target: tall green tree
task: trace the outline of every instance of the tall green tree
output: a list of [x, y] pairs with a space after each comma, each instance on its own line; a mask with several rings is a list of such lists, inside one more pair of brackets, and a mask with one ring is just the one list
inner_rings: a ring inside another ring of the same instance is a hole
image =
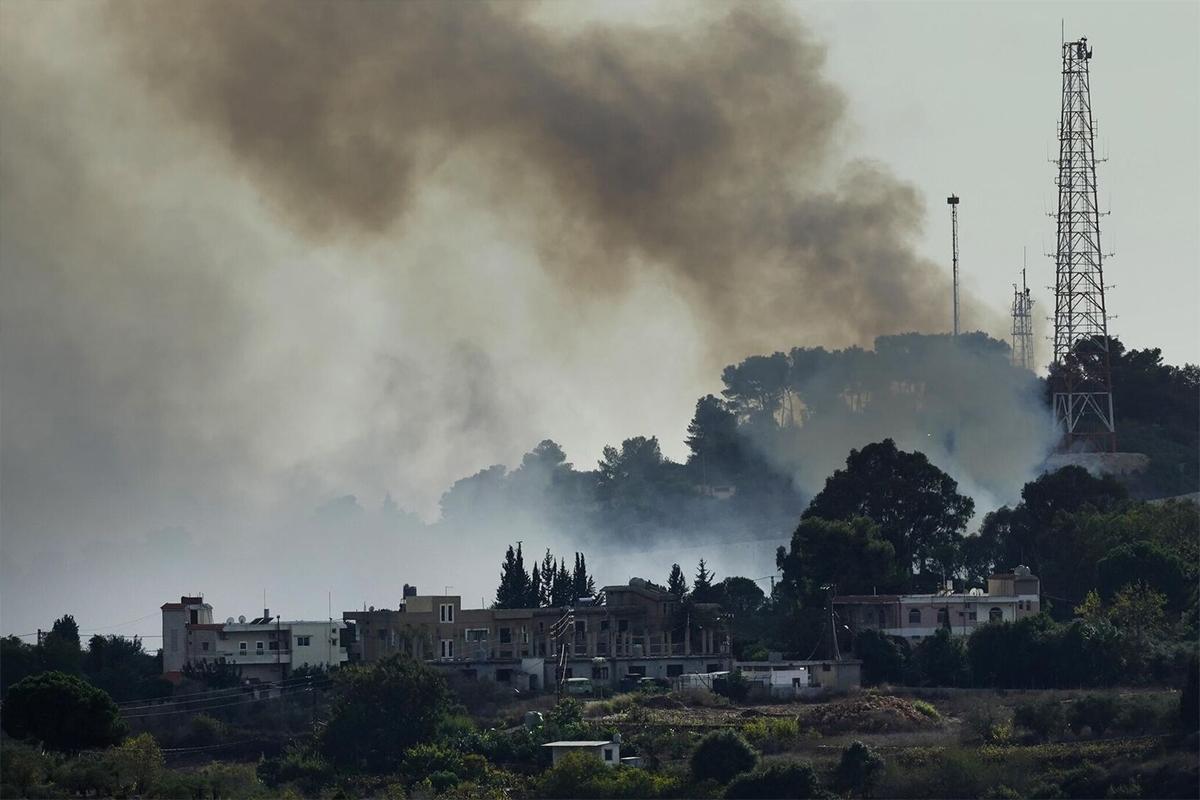
[[76, 673], [80, 671], [82, 656], [79, 631], [79, 627], [72, 615], [66, 614], [55, 620], [50, 631], [45, 637], [39, 648], [43, 670]]
[[699, 562], [696, 575], [693, 581], [691, 596], [692, 600], [697, 603], [707, 603], [716, 601], [713, 583], [715, 576], [708, 568], [705, 559], [701, 558]]
[[89, 748], [106, 747], [118, 743], [126, 732], [126, 724], [121, 720], [118, 708], [109, 695], [74, 675], [56, 671], [50, 671], [26, 677], [12, 686], [5, 696], [0, 724], [10, 736], [20, 739], [32, 738], [53, 749], [71, 752]]
[[495, 608], [518, 608], [525, 607], [529, 600], [531, 581], [529, 573], [525, 569], [520, 542], [515, 549], [510, 545], [507, 549], [502, 567], [499, 586], [497, 590], [495, 604]]
[[776, 563], [782, 574], [782, 582], [792, 595], [802, 599], [806, 605], [824, 605], [827, 590], [823, 587], [836, 585], [838, 592], [845, 594], [869, 594], [889, 581], [896, 571], [894, 546], [881, 537], [878, 525], [864, 517], [853, 517], [846, 521], [804, 517], [793, 533], [789, 549], [778, 548]]
[[414, 745], [431, 740], [450, 709], [452, 697], [444, 677], [438, 672], [410, 658], [397, 656], [371, 664], [346, 667], [334, 673], [336, 692], [328, 722], [319, 735], [319, 750], [328, 760], [341, 767], [366, 770], [379, 773], [396, 771], [401, 765], [405, 751]]
[[541, 563], [539, 593], [538, 598], [540, 607], [551, 607], [555, 605], [553, 601], [553, 590], [556, 573], [556, 564], [548, 547]]
[[586, 560], [584, 554], [576, 551], [572, 580], [573, 592], [576, 597], [590, 597], [596, 595], [596, 588], [593, 577], [587, 573]]
[[668, 592], [673, 595], [679, 600], [683, 600], [687, 596], [689, 589], [687, 579], [678, 563], [674, 563], [669, 574], [666, 587]]
[[923, 453], [900, 451], [890, 438], [850, 452], [845, 469], [836, 470], [804, 512], [803, 517], [836, 520], [864, 517], [878, 525], [880, 534], [894, 549], [897, 563], [896, 588], [906, 587], [910, 582], [914, 568], [922, 572], [934, 567], [951, 574], [958, 569], [958, 547], [967, 524], [974, 512], [974, 500], [959, 493], [956, 481], [928, 461]]
[[577, 598], [574, 594], [574, 583], [572, 574], [568, 571], [565, 560], [560, 559], [552, 581], [551, 594], [551, 606], [559, 608], [574, 606]]

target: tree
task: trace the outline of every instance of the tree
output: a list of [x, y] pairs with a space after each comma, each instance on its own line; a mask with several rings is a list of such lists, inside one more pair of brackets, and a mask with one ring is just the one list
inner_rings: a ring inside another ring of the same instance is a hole
[[496, 595], [495, 608], [520, 608], [525, 606], [530, 594], [530, 577], [524, 566], [521, 544], [519, 542], [515, 550], [511, 545], [507, 549], [502, 567], [500, 582]]
[[88, 649], [83, 656], [82, 668], [84, 674], [90, 682], [106, 691], [118, 702], [136, 698], [168, 696], [172, 690], [171, 684], [161, 678], [161, 666], [156, 657], [145, 652], [141, 640], [137, 637], [130, 639], [114, 635], [108, 636], [94, 635], [89, 641]]
[[686, 443], [690, 451], [688, 465], [693, 468], [701, 482], [707, 485], [727, 482], [740, 473], [742, 468], [742, 455], [736, 415], [730, 408], [728, 403], [710, 394], [698, 400], [693, 418], [687, 429]]
[[724, 797], [733, 800], [803, 800], [828, 796], [821, 789], [818, 776], [812, 766], [807, 763], [789, 762], [785, 763], [775, 762], [758, 771], [738, 776], [727, 786]]
[[790, 550], [777, 556], [777, 566], [782, 572], [782, 579], [799, 597], [814, 598], [824, 593], [823, 586], [836, 584], [839, 592], [846, 594], [868, 594], [890, 581], [896, 570], [895, 550], [890, 542], [881, 539], [877, 525], [863, 516], [842, 521], [805, 516], [792, 534]]
[[59, 671], [73, 673], [78, 673], [80, 669], [81, 653], [79, 627], [72, 615], [65, 614], [54, 621], [51, 631], [46, 635], [40, 647], [41, 668], [46, 671]]
[[444, 677], [434, 670], [410, 658], [397, 656], [373, 664], [346, 667], [335, 673], [336, 696], [333, 702], [329, 721], [320, 737], [321, 754], [339, 766], [385, 772], [399, 769], [405, 749], [431, 739], [450, 708], [451, 696]]
[[698, 780], [712, 779], [722, 783], [727, 783], [740, 773], [752, 770], [758, 762], [757, 754], [742, 735], [732, 730], [719, 730], [707, 734], [699, 743], [691, 756], [691, 767], [693, 776]]
[[693, 583], [691, 596], [694, 602], [699, 603], [714, 602], [713, 581], [715, 576], [708, 569], [705, 560], [701, 558], [698, 565], [698, 569]]
[[1130, 636], [1136, 650], [1142, 651], [1150, 638], [1161, 633], [1165, 623], [1166, 597], [1139, 580], [1135, 583], [1126, 584], [1114, 597], [1109, 612], [1109, 617], [1116, 626]]
[[1196, 583], [1188, 578], [1188, 568], [1176, 555], [1155, 544], [1145, 541], [1139, 541], [1112, 549], [1097, 565], [1097, 588], [1103, 598], [1113, 598], [1134, 576], [1167, 598], [1168, 606], [1177, 612], [1183, 608]]
[[968, 682], [969, 664], [965, 646], [962, 640], [952, 636], [945, 627], [938, 629], [934, 636], [927, 637], [914, 649], [910, 662], [910, 671], [913, 682], [921, 685], [946, 687], [965, 686]]
[[149, 733], [143, 733], [126, 740], [117, 748], [114, 757], [122, 785], [131, 787], [136, 795], [144, 795], [164, 767], [165, 761], [162, 751], [154, 737]]
[[667, 591], [681, 601], [688, 595], [688, 582], [679, 564], [674, 562], [667, 582]]
[[854, 641], [854, 653], [862, 662], [862, 681], [867, 684], [896, 683], [903, 681], [910, 654], [908, 641], [900, 637], [889, 636], [877, 630], [867, 628], [858, 631]]
[[583, 597], [590, 597], [596, 595], [596, 588], [593, 578], [587, 574], [585, 555], [576, 551], [575, 558], [575, 562], [572, 579], [573, 594], [576, 598]]
[[107, 747], [120, 741], [127, 730], [116, 705], [108, 694], [73, 675], [52, 671], [26, 677], [12, 686], [5, 697], [0, 722], [7, 733], [15, 738], [31, 738], [40, 741], [50, 748], [70, 752], [96, 747]]
[[0, 663], [3, 667], [0, 671], [0, 694], [6, 692], [10, 686], [27, 676], [40, 671], [39, 660], [39, 654], [36, 648], [24, 642], [17, 636], [9, 635], [0, 639]]
[[541, 564], [539, 594], [539, 607], [553, 607], [553, 587], [556, 574], [556, 566], [550, 550], [548, 547]]
[[542, 601], [543, 593], [543, 584], [542, 577], [540, 573], [539, 565], [535, 563], [532, 569], [531, 573], [528, 597], [526, 603], [527, 607], [534, 608], [542, 607], [544, 605]]
[[851, 793], [866, 798], [871, 796], [871, 792], [882, 776], [885, 765], [884, 759], [871, 748], [860, 741], [854, 740], [843, 752], [837, 770], [837, 777], [840, 784]]
[[928, 461], [924, 454], [899, 451], [892, 439], [886, 439], [849, 453], [845, 469], [836, 470], [804, 512], [803, 517], [845, 521], [857, 516], [868, 518], [878, 525], [881, 536], [893, 546], [896, 556], [898, 585], [908, 585], [914, 565], [924, 571], [927, 566], [936, 565], [951, 573], [957, 566], [956, 550], [966, 526], [974, 512], [974, 501], [958, 492], [956, 481]]
[[735, 618], [746, 618], [758, 612], [762, 607], [766, 599], [765, 594], [755, 581], [745, 577], [737, 576], [731, 576], [726, 578], [714, 587], [717, 600], [724, 609], [734, 614]]
[[567, 569], [565, 561], [560, 559], [556, 570], [553, 574], [554, 576], [551, 589], [551, 606], [561, 608], [574, 606], [578, 598], [574, 595], [574, 582], [571, 574]]

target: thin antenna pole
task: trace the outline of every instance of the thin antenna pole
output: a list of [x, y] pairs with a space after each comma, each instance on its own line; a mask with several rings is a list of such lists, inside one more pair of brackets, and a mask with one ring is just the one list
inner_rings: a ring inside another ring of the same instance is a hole
[[947, 204], [951, 205], [952, 227], [952, 260], [953, 282], [953, 335], [957, 337], [960, 331], [959, 295], [959, 247], [958, 240], [957, 207], [960, 201], [958, 196], [952, 195], [947, 198]]

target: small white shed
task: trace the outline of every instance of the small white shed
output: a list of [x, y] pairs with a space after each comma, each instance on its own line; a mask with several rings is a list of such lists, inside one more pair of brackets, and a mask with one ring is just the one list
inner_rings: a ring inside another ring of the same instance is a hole
[[552, 763], [556, 764], [566, 754], [570, 752], [585, 752], [593, 754], [597, 759], [608, 766], [615, 766], [621, 763], [620, 750], [620, 742], [616, 741], [596, 740], [564, 740], [547, 743], [543, 747], [551, 748], [552, 756]]

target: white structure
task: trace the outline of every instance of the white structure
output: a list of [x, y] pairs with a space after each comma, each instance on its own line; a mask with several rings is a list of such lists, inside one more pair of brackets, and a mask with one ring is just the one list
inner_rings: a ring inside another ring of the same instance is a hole
[[621, 763], [620, 750], [620, 741], [590, 740], [564, 740], [547, 743], [542, 747], [551, 748], [553, 764], [557, 764], [564, 755], [571, 752], [583, 752], [591, 754], [607, 766], [615, 766]]
[[341, 636], [347, 624], [340, 620], [285, 621], [265, 610], [262, 616], [248, 621], [242, 616], [235, 622], [232, 617], [223, 623], [213, 623], [212, 607], [200, 597], [183, 596], [179, 603], [166, 603], [161, 607], [163, 622], [163, 673], [170, 679], [179, 680], [187, 663], [199, 666], [221, 662], [240, 666], [243, 679], [250, 681], [273, 681], [285, 679], [294, 669], [304, 667], [325, 668], [337, 666], [347, 661], [348, 655]]

